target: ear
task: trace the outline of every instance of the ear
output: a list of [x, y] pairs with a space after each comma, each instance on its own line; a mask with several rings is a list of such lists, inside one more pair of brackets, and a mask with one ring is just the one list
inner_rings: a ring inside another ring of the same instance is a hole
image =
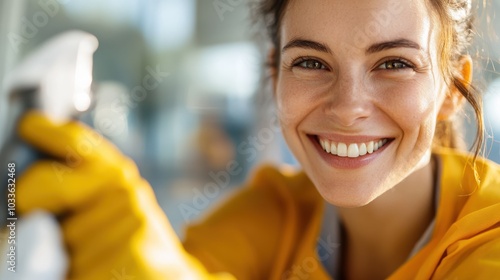
[[[438, 116], [438, 120], [442, 121], [450, 119], [463, 105], [465, 101], [465, 97], [461, 93], [455, 85], [451, 85], [449, 90], [446, 94], [445, 98], [439, 112]], [[473, 65], [471, 57], [468, 55], [463, 55], [460, 59], [458, 63], [457, 73], [459, 76], [460, 80], [466, 88], [470, 88], [469, 87], [472, 81]]]

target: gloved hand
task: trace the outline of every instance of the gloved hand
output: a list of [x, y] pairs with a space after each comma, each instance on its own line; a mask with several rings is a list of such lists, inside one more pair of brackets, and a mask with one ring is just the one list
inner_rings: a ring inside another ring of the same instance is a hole
[[186, 254], [162, 211], [158, 205], [152, 190], [146, 181], [142, 179], [134, 163], [121, 154], [119, 150], [94, 131], [80, 123], [74, 122], [60, 125], [54, 124], [40, 113], [30, 112], [20, 121], [19, 134], [23, 139], [41, 151], [53, 157], [55, 160], [42, 160], [33, 164], [19, 179], [17, 188], [18, 208], [21, 214], [37, 209], [43, 209], [56, 215], [59, 219], [70, 259], [69, 279], [137, 279], [233, 279], [227, 275], [209, 275], [198, 261]]

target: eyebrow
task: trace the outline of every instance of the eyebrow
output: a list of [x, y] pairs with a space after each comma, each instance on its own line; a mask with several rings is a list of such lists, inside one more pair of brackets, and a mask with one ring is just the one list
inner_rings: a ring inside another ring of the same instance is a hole
[[[376, 43], [367, 48], [366, 53], [370, 54], [390, 49], [397, 48], [410, 48], [420, 50], [422, 50], [421, 46], [417, 43], [413, 41], [406, 39], [403, 38], [399, 39], [377, 43]], [[331, 54], [332, 52], [329, 47], [322, 43], [304, 39], [298, 38], [292, 40], [285, 45], [282, 50], [282, 53], [289, 49], [294, 48], [301, 48], [310, 49]]]
[[421, 46], [417, 43], [413, 41], [407, 39], [401, 38], [403, 39], [398, 39], [374, 44], [369, 47], [366, 51], [367, 54], [370, 54], [378, 52], [385, 50], [396, 48], [410, 48], [420, 50], [422, 50]]
[[310, 49], [331, 54], [332, 53], [329, 47], [328, 47], [324, 44], [317, 42], [314, 41], [297, 38], [292, 40], [285, 45], [282, 49], [282, 53], [291, 48], [301, 48]]

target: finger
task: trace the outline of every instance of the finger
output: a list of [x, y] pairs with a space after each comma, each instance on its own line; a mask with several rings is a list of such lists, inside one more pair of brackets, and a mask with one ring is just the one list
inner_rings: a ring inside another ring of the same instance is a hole
[[91, 200], [81, 208], [64, 217], [61, 221], [65, 238], [68, 244], [77, 244], [73, 246], [94, 246], [86, 243], [92, 239], [88, 238], [98, 232], [117, 230], [113, 226], [122, 219], [131, 219], [136, 218], [132, 212], [133, 208], [131, 205], [134, 193], [123, 188], [114, 188], [106, 192], [102, 192], [95, 200]]
[[153, 204], [156, 202], [150, 200], [146, 201], [140, 199], [144, 196], [143, 192], [150, 192], [150, 186], [144, 181], [140, 181], [132, 189], [116, 188], [104, 193], [92, 201], [83, 206], [85, 211], [77, 211], [66, 218], [62, 221], [62, 227], [65, 239], [67, 243], [70, 254], [72, 254], [72, 272], [78, 275], [81, 270], [85, 271], [90, 268], [95, 270], [108, 271], [114, 267], [102, 259], [115, 260], [121, 255], [128, 255], [132, 254], [132, 249], [133, 237], [143, 231], [150, 217], [144, 213], [144, 203]]
[[103, 160], [115, 160], [119, 161], [122, 156], [116, 147], [104, 139], [104, 137], [87, 126], [82, 123], [76, 121], [72, 121], [58, 124], [53, 122], [40, 112], [34, 111], [30, 111], [23, 116], [19, 123], [18, 132], [21, 138], [42, 151], [52, 156], [65, 160], [68, 165], [76, 165], [80, 163], [84, 160], [94, 159]]
[[130, 219], [120, 218], [115, 221], [112, 226], [93, 234], [82, 241], [86, 241], [85, 244], [71, 244], [75, 246], [69, 253], [72, 254], [72, 264], [75, 270], [77, 268], [87, 268], [95, 267], [104, 260], [116, 260], [121, 255], [129, 255], [134, 253], [132, 248], [135, 244], [134, 237], [139, 238], [144, 229], [143, 223], [141, 223], [139, 219], [131, 218]]
[[101, 191], [105, 191], [105, 186], [114, 186], [109, 183], [112, 180], [121, 181], [123, 177], [117, 169], [112, 167], [100, 168], [93, 165], [83, 165], [77, 169], [70, 168], [58, 161], [52, 160], [46, 160], [37, 162], [27, 169], [18, 180], [17, 196], [18, 198], [18, 208], [21, 214], [29, 212], [35, 209], [43, 209], [56, 214], [61, 214], [70, 209], [74, 209], [80, 206], [94, 197], [99, 195]]

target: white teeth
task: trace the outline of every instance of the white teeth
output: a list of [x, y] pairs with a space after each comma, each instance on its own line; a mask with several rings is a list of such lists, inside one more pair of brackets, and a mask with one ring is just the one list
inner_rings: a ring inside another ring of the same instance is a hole
[[330, 153], [330, 149], [331, 145], [327, 142], [329, 141], [325, 141], [324, 146], [324, 150], [328, 153]]
[[350, 143], [352, 144], [330, 142], [329, 140], [323, 139], [319, 139], [319, 142], [322, 148], [328, 153], [342, 157], [356, 158], [363, 155], [370, 154], [378, 150], [388, 142], [388, 139], [385, 139], [377, 141], [371, 141], [364, 143]]
[[337, 151], [337, 155], [341, 157], [346, 157], [347, 155], [347, 145], [344, 143], [338, 143]]
[[373, 153], [374, 149], [374, 145], [373, 141], [369, 141], [371, 142], [368, 142], [367, 148], [367, 152], [370, 154]]
[[331, 143], [330, 152], [331, 154], [336, 155], [337, 155], [337, 148], [335, 144], [336, 143]]
[[359, 148], [359, 155], [362, 156], [366, 154], [367, 154], [367, 148], [365, 143], [362, 143]]
[[348, 157], [355, 158], [355, 157], [359, 157], [360, 153], [359, 154], [359, 149], [357, 144], [350, 144], [348, 148]]

